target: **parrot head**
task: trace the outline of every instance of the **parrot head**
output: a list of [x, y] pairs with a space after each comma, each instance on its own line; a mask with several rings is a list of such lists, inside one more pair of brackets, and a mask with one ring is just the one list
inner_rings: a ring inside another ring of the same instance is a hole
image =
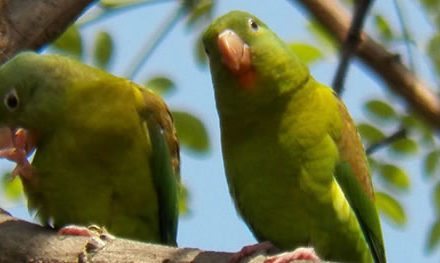
[[51, 124], [60, 118], [61, 111], [65, 96], [63, 96], [65, 91], [62, 73], [62, 63], [57, 67], [53, 67], [53, 63], [58, 64], [57, 56], [49, 55], [42, 56], [32, 52], [24, 52], [19, 54], [0, 67], [0, 126], [19, 127], [36, 130], [41, 130], [50, 129]]
[[233, 11], [216, 19], [206, 30], [203, 35], [203, 43], [209, 59], [212, 78], [214, 85], [218, 110], [220, 114], [236, 114], [238, 110], [249, 113], [270, 103], [281, 94], [291, 91], [309, 78], [308, 69], [300, 62], [287, 45], [258, 18], [248, 13], [240, 11]]

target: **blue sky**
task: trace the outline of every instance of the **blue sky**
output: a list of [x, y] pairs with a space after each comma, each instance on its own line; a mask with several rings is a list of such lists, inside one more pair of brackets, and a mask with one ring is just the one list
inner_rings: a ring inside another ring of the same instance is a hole
[[[179, 246], [221, 251], [238, 251], [242, 246], [255, 242], [253, 236], [237, 214], [228, 193], [222, 162], [218, 121], [209, 70], [198, 66], [193, 58], [194, 42], [198, 36], [187, 29], [183, 23], [179, 23], [170, 33], [134, 80], [141, 83], [146, 79], [157, 74], [169, 75], [178, 84], [178, 92], [166, 98], [171, 108], [189, 111], [202, 119], [208, 129], [211, 140], [211, 150], [209, 154], [201, 156], [183, 149], [182, 158], [182, 177], [190, 192], [190, 202], [191, 214], [181, 218], [178, 235]], [[431, 196], [432, 187], [421, 175], [420, 160], [405, 160], [405, 168], [409, 171], [412, 181], [411, 191], [400, 198], [408, 214], [408, 225], [402, 229], [394, 227], [383, 219], [383, 226], [388, 262], [437, 262], [440, 257], [439, 251], [431, 256], [425, 256], [424, 248], [427, 231], [434, 218]], [[118, 75], [122, 75], [147, 38], [162, 21], [176, 6], [175, 2], [166, 1], [166, 3], [145, 7], [108, 19], [86, 28], [83, 32], [89, 45], [96, 30], [104, 29], [117, 36], [116, 51], [112, 72]], [[284, 0], [260, 1], [226, 1], [219, 1], [215, 9], [215, 16], [237, 9], [248, 11], [259, 17], [284, 39], [288, 41], [303, 41], [316, 44], [306, 28], [308, 18], [301, 9]], [[363, 65], [356, 61], [350, 68], [346, 85], [347, 89], [343, 98], [356, 121], [365, 119], [361, 106], [365, 98], [372, 98], [382, 95], [382, 83], [370, 75]], [[426, 20], [422, 17], [413, 1], [402, 1], [406, 9], [410, 26], [416, 30], [421, 50], [424, 46], [423, 41], [431, 32]], [[336, 57], [330, 56], [321, 63], [314, 65], [311, 70], [315, 78], [326, 84], [331, 82], [337, 63]], [[377, 1], [374, 10], [378, 10], [393, 22], [397, 20], [391, 1]], [[29, 219], [25, 205], [5, 205], [14, 215]], [[416, 52], [418, 68], [427, 81], [432, 81], [420, 53]], [[13, 166], [9, 163], [3, 160], [0, 164], [5, 170]]]

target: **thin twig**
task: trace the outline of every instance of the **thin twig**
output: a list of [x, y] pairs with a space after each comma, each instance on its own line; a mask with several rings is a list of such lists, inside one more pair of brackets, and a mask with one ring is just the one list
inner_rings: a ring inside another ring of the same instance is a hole
[[362, 0], [357, 2], [355, 14], [354, 14], [346, 39], [343, 43], [341, 50], [341, 56], [340, 63], [336, 72], [332, 87], [340, 97], [343, 91], [344, 82], [345, 78], [348, 68], [350, 60], [360, 42], [360, 35], [368, 10], [374, 0]]
[[367, 147], [366, 152], [367, 155], [370, 155], [377, 151], [379, 149], [389, 145], [398, 140], [406, 137], [407, 135], [407, 130], [404, 128], [400, 128], [399, 130], [389, 136], [378, 142], [374, 143]]
[[410, 36], [411, 35], [408, 28], [408, 24], [406, 23], [403, 15], [403, 11], [397, 0], [393, 1], [395, 7], [401, 29], [403, 33], [403, 37], [405, 41], [405, 46], [407, 50], [409, 63], [409, 67], [412, 72], [415, 72], [416, 69], [414, 60], [411, 47]]
[[137, 54], [134, 60], [129, 68], [126, 72], [125, 76], [131, 79], [133, 79], [142, 67], [150, 57], [154, 51], [159, 45], [165, 37], [183, 16], [187, 10], [183, 4], [180, 4], [174, 12], [170, 16], [166, 18], [164, 24], [158, 28], [158, 30], [154, 33], [152, 38], [144, 45], [140, 52], [136, 53]]

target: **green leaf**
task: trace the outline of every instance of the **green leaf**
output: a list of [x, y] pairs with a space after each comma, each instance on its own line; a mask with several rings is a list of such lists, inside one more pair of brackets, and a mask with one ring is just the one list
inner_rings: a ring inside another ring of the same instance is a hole
[[112, 0], [100, 0], [99, 5], [104, 8], [117, 8], [130, 5], [136, 4], [142, 2], [151, 2], [152, 0]]
[[380, 212], [387, 218], [396, 225], [398, 226], [402, 226], [407, 223], [406, 222], [407, 220], [405, 212], [403, 208], [400, 204], [399, 202], [389, 195], [383, 192], [376, 192], [376, 205]]
[[351, 8], [352, 7], [354, 3], [353, 4], [354, 0], [343, 0], [342, 2], [346, 5]]
[[438, 0], [420, 0], [420, 4], [421, 2], [425, 7], [427, 9], [434, 9], [434, 10], [438, 8], [440, 8], [440, 1]]
[[320, 43], [320, 47], [326, 48], [332, 53], [336, 51], [337, 49], [337, 45], [334, 39], [330, 33], [315, 20], [309, 20], [311, 21], [307, 26], [308, 29], [312, 34]]
[[431, 147], [435, 145], [435, 143], [434, 132], [431, 130], [426, 130], [428, 131], [424, 133], [422, 137], [422, 141], [421, 142], [426, 146]]
[[206, 66], [208, 61], [204, 46], [202, 40], [202, 35], [199, 35], [198, 39], [196, 41], [195, 50], [194, 48], [194, 53], [196, 60], [200, 66]]
[[404, 115], [401, 117], [401, 121], [404, 126], [409, 129], [416, 128], [416, 129], [420, 129], [421, 127], [421, 123], [419, 119], [420, 118], [418, 118], [412, 114], [408, 115]]
[[438, 182], [435, 187], [433, 192], [434, 196], [434, 201], [433, 199], [435, 206], [437, 215], [440, 216], [440, 182]]
[[396, 118], [396, 113], [392, 107], [392, 106], [385, 102], [380, 100], [373, 99], [366, 102], [365, 107], [367, 111], [371, 116], [380, 120], [387, 120], [385, 121], [391, 120]]
[[362, 139], [367, 142], [370, 143], [376, 143], [384, 139], [385, 137], [384, 133], [374, 126], [370, 124], [366, 123], [359, 123], [357, 127], [358, 131], [360, 134]]
[[437, 72], [438, 73], [440, 74], [440, 33], [435, 34], [430, 40], [428, 44], [427, 50], [428, 56], [431, 60], [432, 65], [433, 65]]
[[72, 25], [54, 42], [53, 42], [52, 46], [58, 50], [68, 55], [70, 55], [76, 58], [81, 58], [83, 54], [82, 39], [82, 38], [77, 26], [73, 25]]
[[199, 119], [192, 115], [186, 112], [176, 111], [172, 111], [173, 116], [177, 132], [177, 134], [181, 144], [196, 152], [201, 153], [207, 152], [210, 148], [208, 134], [204, 125]]
[[393, 32], [387, 20], [381, 15], [375, 15], [374, 18], [374, 23], [379, 33], [380, 38], [384, 41], [389, 41], [393, 40], [394, 36]]
[[429, 253], [433, 252], [433, 250], [437, 247], [438, 247], [440, 239], [440, 219], [437, 219], [435, 223], [433, 224], [432, 225], [430, 230], [428, 239], [428, 243], [426, 247], [428, 252]]
[[162, 95], [168, 94], [174, 91], [175, 91], [176, 87], [173, 81], [170, 79], [164, 76], [157, 76], [145, 82], [146, 87]]
[[399, 190], [408, 190], [410, 185], [410, 179], [406, 172], [404, 170], [397, 166], [392, 164], [382, 164], [379, 169], [379, 173], [381, 177], [387, 184], [392, 186]]
[[186, 188], [184, 184], [180, 184], [179, 191], [179, 216], [188, 215], [190, 212], [188, 207], [189, 195], [188, 189]]
[[20, 179], [16, 178], [12, 179], [10, 173], [7, 173], [3, 175], [2, 181], [4, 192], [5, 197], [10, 200], [12, 201], [16, 201], [20, 200], [23, 195], [23, 187]]
[[401, 121], [406, 128], [411, 129], [416, 129], [421, 132], [425, 132], [427, 130], [431, 130], [431, 128], [425, 123], [421, 117], [414, 113], [410, 113], [410, 114], [401, 116]]
[[407, 130], [411, 130], [413, 129], [422, 134], [422, 140], [421, 142], [425, 145], [429, 147], [432, 147], [435, 143], [435, 142], [433, 130], [430, 126], [429, 127], [423, 119], [414, 113], [409, 114], [401, 116], [401, 122]]
[[[440, 28], [440, 20], [439, 22], [440, 16], [439, 12], [440, 8], [440, 1], [438, 0], [421, 0], [418, 2], [422, 3], [425, 8], [426, 12], [431, 15], [431, 18], [436, 22], [437, 26], [437, 28]], [[435, 21], [436, 20], [438, 21]]]
[[95, 39], [94, 60], [96, 64], [97, 65], [102, 68], [107, 69], [110, 62], [113, 54], [114, 44], [111, 35], [107, 32], [103, 31], [96, 33]]
[[425, 157], [424, 162], [424, 172], [426, 176], [431, 177], [433, 176], [434, 172], [438, 169], [440, 160], [440, 151], [438, 150], [432, 150], [432, 151], [428, 153]]
[[198, 22], [199, 22], [203, 23], [212, 18], [212, 14], [214, 5], [214, 1], [212, 0], [184, 0], [183, 3], [187, 13], [189, 14], [188, 17], [188, 26], [193, 26]]
[[409, 155], [417, 153], [418, 149], [418, 145], [417, 144], [413, 139], [407, 138], [402, 138], [392, 143], [390, 149], [391, 149], [393, 153], [400, 155]]
[[317, 48], [315, 46], [304, 43], [294, 42], [296, 43], [293, 43], [289, 44], [289, 48], [298, 56], [301, 61], [308, 65], [310, 65], [316, 62], [324, 57], [323, 53]]

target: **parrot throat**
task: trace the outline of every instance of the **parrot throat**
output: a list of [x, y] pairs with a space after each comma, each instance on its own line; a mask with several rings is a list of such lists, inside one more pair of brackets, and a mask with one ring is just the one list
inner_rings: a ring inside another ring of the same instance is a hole
[[218, 49], [222, 59], [223, 64], [228, 68], [231, 73], [237, 77], [241, 87], [248, 89], [254, 87], [256, 76], [255, 70], [252, 66], [252, 61], [250, 49], [248, 45], [233, 31], [229, 29], [226, 29], [218, 35], [217, 42]]

